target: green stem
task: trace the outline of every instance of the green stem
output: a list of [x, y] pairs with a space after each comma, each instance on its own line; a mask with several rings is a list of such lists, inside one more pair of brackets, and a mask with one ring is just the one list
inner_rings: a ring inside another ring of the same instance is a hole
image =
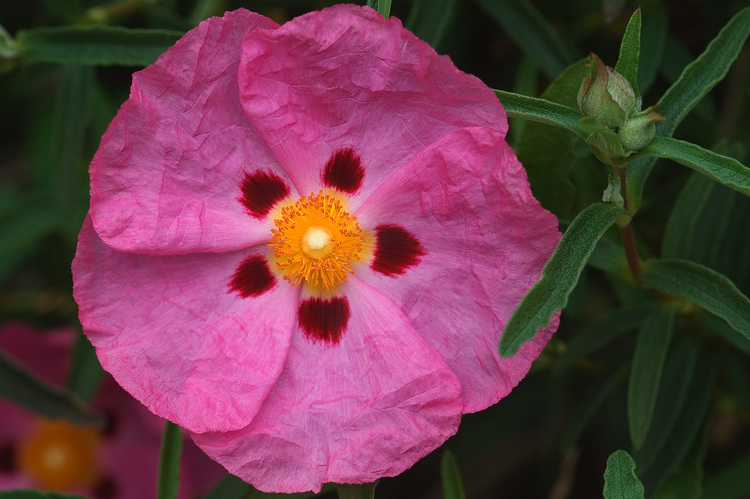
[[[638, 255], [631, 223], [629, 217], [626, 224], [621, 225], [618, 223], [620, 229], [621, 239], [628, 264], [632, 274], [637, 280], [641, 272], [641, 262]], [[624, 203], [624, 209], [629, 212], [627, 190], [627, 184], [625, 172], [625, 168], [613, 167], [613, 171], [620, 178], [621, 184], [621, 193]]]

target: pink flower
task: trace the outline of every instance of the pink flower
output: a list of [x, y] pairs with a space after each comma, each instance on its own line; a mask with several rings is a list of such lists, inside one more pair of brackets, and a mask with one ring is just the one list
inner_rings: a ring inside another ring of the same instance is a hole
[[557, 319], [510, 359], [499, 359], [497, 348], [501, 332], [515, 306], [537, 278], [559, 238], [555, 219], [533, 198], [523, 169], [504, 140], [508, 119], [492, 91], [402, 28], [398, 19], [385, 20], [369, 8], [341, 4], [279, 25], [243, 9], [204, 22], [134, 78], [131, 95], [110, 126], [91, 165], [91, 211], [81, 232], [73, 270], [81, 320], [104, 366], [122, 386], [154, 412], [191, 430], [195, 443], [230, 471], [264, 491], [319, 490], [323, 482], [362, 483], [400, 473], [455, 434], [462, 414], [487, 408], [509, 393], [525, 374], [556, 328]]
[[[157, 469], [163, 421], [147, 411], [107, 377], [92, 403], [94, 408], [106, 415], [108, 423], [104, 431], [56, 420], [48, 420], [0, 399], [0, 490], [23, 488], [40, 488], [74, 493], [97, 499], [142, 499], [156, 496]], [[41, 333], [22, 323], [8, 323], [0, 327], [0, 348], [48, 382], [60, 385], [66, 376], [67, 359], [75, 339], [73, 328], [63, 328]], [[186, 442], [183, 452], [179, 492], [179, 498], [196, 497], [207, 492], [222, 475], [222, 470], [208, 459], [190, 442]]]

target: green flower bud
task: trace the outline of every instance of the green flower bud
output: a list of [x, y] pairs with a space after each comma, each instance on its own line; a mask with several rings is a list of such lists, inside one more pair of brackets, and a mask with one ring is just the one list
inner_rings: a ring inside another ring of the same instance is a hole
[[578, 97], [578, 105], [582, 113], [586, 116], [591, 116], [599, 120], [602, 125], [612, 129], [616, 129], [623, 126], [628, 117], [638, 112], [640, 104], [631, 85], [623, 76], [604, 64], [598, 56], [592, 53], [589, 57], [589, 73], [584, 80], [579, 90]]
[[645, 147], [653, 138], [655, 134], [655, 122], [666, 119], [657, 113], [659, 105], [658, 104], [649, 108], [628, 118], [618, 132], [618, 135], [624, 149], [630, 151], [637, 151]]

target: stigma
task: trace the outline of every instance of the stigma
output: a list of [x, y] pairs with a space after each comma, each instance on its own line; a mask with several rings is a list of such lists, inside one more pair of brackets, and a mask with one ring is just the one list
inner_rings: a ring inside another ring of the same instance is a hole
[[353, 273], [352, 262], [360, 259], [365, 237], [357, 222], [357, 218], [349, 215], [339, 195], [321, 192], [300, 197], [296, 202], [282, 207], [274, 220], [275, 227], [272, 231], [272, 239], [269, 245], [274, 251], [277, 269], [283, 273], [283, 278], [293, 285], [305, 284], [309, 286], [322, 288], [329, 291], [338, 284], [347, 280], [348, 274]]

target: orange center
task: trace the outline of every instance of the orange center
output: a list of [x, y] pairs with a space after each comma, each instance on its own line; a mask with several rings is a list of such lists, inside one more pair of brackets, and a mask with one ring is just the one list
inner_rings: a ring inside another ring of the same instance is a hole
[[32, 476], [42, 488], [66, 492], [78, 487], [86, 487], [94, 485], [97, 477], [96, 466], [96, 453], [99, 442], [99, 436], [95, 430], [56, 420], [41, 420], [32, 436], [21, 444], [19, 451], [19, 466]]
[[338, 283], [346, 281], [348, 273], [353, 273], [350, 263], [352, 259], [359, 259], [365, 237], [357, 222], [357, 217], [350, 217], [348, 212], [344, 211], [343, 201], [334, 194], [325, 194], [321, 190], [317, 195], [303, 196], [293, 204], [289, 204], [281, 208], [280, 213], [274, 220], [277, 229], [272, 229], [272, 240], [269, 245], [274, 251], [278, 269], [284, 272], [283, 277], [293, 285], [305, 283], [311, 286], [322, 286], [328, 292]]

